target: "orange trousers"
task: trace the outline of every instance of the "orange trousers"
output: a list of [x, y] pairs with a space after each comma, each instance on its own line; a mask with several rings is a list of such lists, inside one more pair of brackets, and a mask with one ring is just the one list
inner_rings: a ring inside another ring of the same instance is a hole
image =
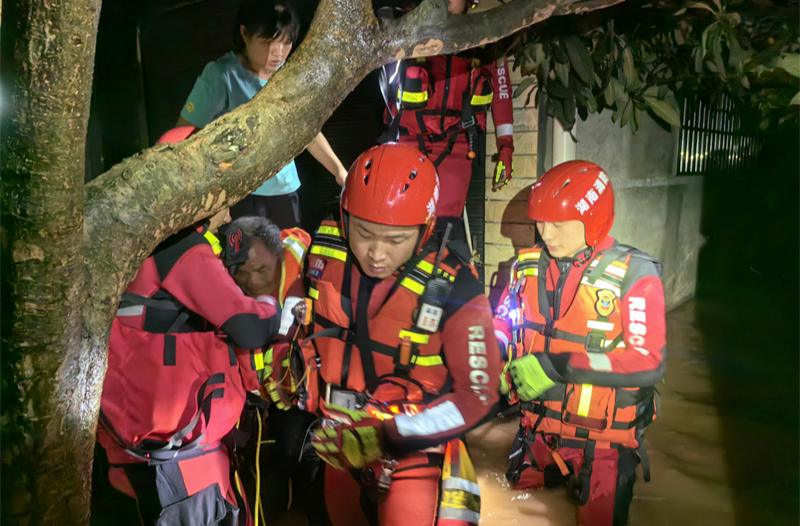
[[326, 466], [325, 479], [325, 500], [332, 526], [435, 526], [439, 496], [439, 482], [442, 474], [441, 462], [432, 462], [427, 453], [416, 452], [400, 460], [393, 476], [391, 485], [387, 493], [360, 484], [353, 475], [359, 476], [360, 472], [351, 472]]

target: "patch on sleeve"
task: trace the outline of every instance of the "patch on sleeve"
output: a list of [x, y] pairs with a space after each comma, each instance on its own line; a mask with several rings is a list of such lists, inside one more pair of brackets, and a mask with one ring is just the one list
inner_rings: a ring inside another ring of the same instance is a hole
[[193, 103], [192, 102], [188, 102], [185, 107], [188, 112], [190, 112], [194, 111], [195, 107]]
[[324, 271], [326, 264], [325, 260], [321, 258], [317, 257], [309, 257], [309, 263], [308, 276], [314, 279], [320, 279]]

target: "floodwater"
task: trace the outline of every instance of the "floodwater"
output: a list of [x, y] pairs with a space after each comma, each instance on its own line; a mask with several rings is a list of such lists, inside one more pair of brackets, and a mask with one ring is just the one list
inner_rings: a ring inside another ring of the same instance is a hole
[[[715, 402], [719, 397], [719, 384], [710, 373], [707, 337], [696, 327], [696, 301], [690, 301], [667, 314], [669, 348], [666, 381], [658, 384], [662, 399], [662, 415], [647, 429], [646, 438], [652, 481], [644, 484], [639, 467], [629, 522], [630, 526], [725, 526], [737, 524], [771, 525], [798, 524], [798, 519], [773, 504], [783, 499], [794, 503], [796, 496], [778, 494], [791, 492], [791, 481], [788, 487], [780, 479], [768, 480], [760, 476], [755, 493], [750, 487], [731, 489], [731, 465], [741, 460], [740, 452], [758, 453], [758, 444], [750, 444], [751, 431], [743, 434], [732, 454], [729, 440], [722, 440], [722, 430], [730, 427], [730, 422], [721, 420]], [[482, 498], [481, 525], [572, 526], [576, 524], [574, 507], [563, 490], [511, 490], [505, 479], [507, 457], [518, 426], [518, 419], [492, 421], [467, 435], [471, 454], [478, 475]], [[306, 524], [305, 519], [294, 513], [279, 524], [286, 526]], [[797, 462], [785, 464], [790, 481], [797, 470]], [[741, 426], [747, 419], [736, 417], [735, 422]], [[786, 443], [791, 443], [795, 436], [791, 434]]]
[[[704, 525], [725, 526], [735, 524], [732, 494], [728, 487], [725, 456], [720, 437], [720, 422], [714, 405], [713, 387], [702, 350], [702, 337], [693, 326], [694, 302], [688, 302], [667, 315], [669, 351], [666, 382], [658, 385], [662, 400], [662, 415], [646, 431], [646, 440], [652, 479], [650, 483], [643, 483], [639, 468], [629, 524], [633, 526]], [[517, 429], [517, 421], [492, 421], [469, 434], [470, 450], [479, 475], [482, 497], [482, 514], [481, 525], [494, 526], [517, 524], [528, 526], [571, 526], [575, 524], [575, 511], [564, 490], [510, 490], [504, 476], [509, 448]]]

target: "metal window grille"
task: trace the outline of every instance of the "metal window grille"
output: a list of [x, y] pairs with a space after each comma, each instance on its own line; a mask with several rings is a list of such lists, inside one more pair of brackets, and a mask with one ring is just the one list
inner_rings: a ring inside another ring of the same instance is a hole
[[713, 104], [701, 97], [692, 96], [686, 99], [683, 106], [682, 123], [678, 140], [678, 157], [677, 175], [701, 175], [717, 172], [735, 172], [748, 170], [754, 166], [763, 144], [764, 135], [757, 126], [746, 122], [736, 110], [732, 101], [727, 97], [723, 97]]

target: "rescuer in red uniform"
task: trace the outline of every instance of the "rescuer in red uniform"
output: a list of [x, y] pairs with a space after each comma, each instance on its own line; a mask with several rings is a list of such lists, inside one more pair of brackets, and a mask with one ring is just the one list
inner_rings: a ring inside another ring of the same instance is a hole
[[[244, 295], [229, 274], [247, 259], [248, 249], [240, 229], [230, 229], [218, 239], [215, 233], [230, 217], [227, 208], [208, 220], [182, 230], [162, 242], [139, 268], [123, 294], [112, 328], [109, 344], [108, 368], [102, 395], [98, 438], [109, 462], [108, 479], [113, 489], [137, 500], [138, 516], [119, 514], [113, 524], [136, 523], [165, 525], [230, 524], [245, 523], [249, 513], [238, 490], [239, 480], [231, 465], [232, 444], [228, 438], [242, 412], [247, 391], [260, 388], [263, 365], [262, 347], [278, 334], [281, 314], [276, 300], [268, 295], [253, 299]], [[165, 141], [177, 136], [173, 131]]]
[[[399, 142], [419, 149], [433, 161], [440, 179], [440, 193], [437, 231], [443, 231], [445, 224], [452, 223], [456, 229], [453, 238], [466, 239], [461, 220], [464, 209], [474, 163], [483, 166], [484, 161], [487, 112], [491, 107], [495, 129], [498, 156], [492, 190], [500, 190], [513, 176], [512, 154], [514, 150], [512, 95], [507, 60], [497, 61], [483, 48], [477, 48], [454, 55], [442, 55], [409, 59], [385, 67], [381, 72], [381, 87], [387, 106], [386, 118], [388, 130], [378, 141], [383, 142]], [[448, 11], [452, 14], [463, 14], [468, 7], [475, 7], [478, 1], [448, 0]], [[391, 17], [392, 10], [385, 8], [378, 14]]]
[[491, 310], [473, 268], [444, 246], [425, 248], [435, 223], [439, 184], [433, 163], [415, 148], [388, 143], [368, 150], [352, 165], [341, 197], [342, 223], [324, 222], [315, 235], [307, 263], [308, 295], [313, 302], [312, 334], [304, 340], [303, 353], [309, 368], [301, 383], [309, 410], [323, 414], [325, 423], [315, 431], [313, 444], [321, 458], [330, 464], [325, 474], [326, 502], [331, 521], [335, 525], [432, 525], [438, 516], [440, 524], [463, 525], [479, 523], [479, 492], [473, 468], [460, 437], [480, 422], [497, 400], [497, 385], [500, 363], [492, 327]]
[[511, 279], [496, 310], [495, 333], [509, 363], [501, 381], [503, 391], [522, 401], [523, 415], [520, 430], [513, 447], [508, 479], [516, 489], [567, 486], [576, 503], [578, 525], [605, 526], [626, 524], [638, 465], [641, 461], [645, 482], [650, 476], [643, 441], [644, 428], [656, 418], [659, 405], [655, 383], [664, 376], [666, 341], [664, 302], [660, 261], [608, 236], [614, 219], [614, 194], [609, 177], [598, 165], [583, 161], [572, 161], [557, 165], [532, 186], [527, 215], [534, 220], [543, 242], [530, 249], [521, 251], [511, 271]]

